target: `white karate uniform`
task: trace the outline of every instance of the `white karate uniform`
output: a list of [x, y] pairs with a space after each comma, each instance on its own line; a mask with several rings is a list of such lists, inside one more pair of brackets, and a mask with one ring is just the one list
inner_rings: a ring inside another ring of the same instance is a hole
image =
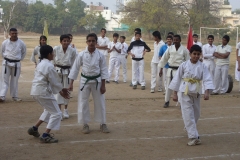
[[[194, 64], [189, 60], [180, 65], [174, 77], [169, 86], [170, 90], [178, 91], [178, 101], [180, 102], [181, 106], [182, 115], [184, 123], [186, 129], [188, 134], [188, 138], [198, 138], [199, 136], [197, 129], [197, 123], [200, 116], [200, 96], [202, 91], [201, 88], [201, 82], [197, 83], [193, 83], [187, 82], [183, 79], [188, 78], [190, 78], [198, 80], [203, 82], [204, 87], [206, 90], [210, 90], [214, 89], [213, 82], [212, 78], [207, 68], [204, 64], [199, 61], [195, 64]], [[188, 91], [187, 89], [188, 86]]]
[[[108, 72], [105, 58], [103, 54], [97, 49], [91, 54], [89, 53], [88, 49], [87, 49], [83, 51], [79, 53], [79, 54], [76, 58], [69, 75], [69, 78], [75, 80], [77, 79], [80, 69], [81, 66], [82, 68], [82, 74], [86, 76], [95, 76], [101, 74], [101, 77], [97, 78], [98, 84], [98, 86], [96, 80], [91, 80], [87, 83], [83, 89], [84, 90], [81, 90], [85, 83], [87, 79], [81, 76], [79, 91], [78, 102], [78, 122], [83, 124], [87, 124], [90, 120], [89, 102], [89, 98], [91, 91], [93, 96], [94, 104], [94, 115], [95, 121], [100, 122], [98, 123], [105, 124], [106, 122], [106, 115], [105, 102], [105, 98], [104, 94], [101, 94], [100, 91], [101, 84], [101, 80], [109, 78], [108, 77]], [[97, 88], [96, 90], [96, 86], [97, 84]]]
[[[99, 38], [98, 36], [98, 41], [97, 42], [99, 46], [108, 46], [108, 45], [110, 42], [109, 38], [105, 36], [105, 37], [100, 36]], [[106, 49], [107, 50], [98, 49], [105, 57], [106, 63], [108, 60], [108, 50]]]
[[159, 57], [159, 52], [162, 46], [166, 44], [161, 40], [159, 43], [155, 42], [154, 45], [154, 53], [151, 63], [151, 89], [155, 89], [157, 83], [158, 81], [158, 90], [163, 89], [163, 83], [162, 85], [163, 81], [163, 76], [159, 77], [159, 73], [160, 69], [158, 66], [160, 60]]
[[174, 77], [175, 73], [177, 70], [178, 69], [169, 68], [172, 67], [178, 67], [184, 62], [190, 59], [189, 52], [187, 48], [182, 45], [180, 46], [178, 50], [177, 51], [175, 45], [173, 45], [169, 47], [164, 54], [159, 63], [159, 67], [162, 68], [168, 63], [169, 65], [169, 67], [167, 70], [166, 79], [166, 88], [167, 88], [165, 96], [165, 102], [169, 102], [170, 101], [170, 97], [172, 92], [172, 90], [168, 87], [171, 81], [171, 77]]
[[[238, 61], [236, 61], [235, 74], [235, 79], [238, 81], [240, 81], [240, 71], [238, 71]], [[236, 50], [238, 50], [238, 57], [240, 57], [240, 42], [239, 42], [236, 47]]]
[[[40, 62], [40, 55], [41, 57], [40, 52], [40, 47], [42, 46], [36, 46], [34, 49], [34, 50], [30, 59], [30, 61], [35, 62], [33, 63], [39, 64]], [[38, 57], [36, 61], [35, 55], [36, 56]]]
[[121, 50], [121, 54], [119, 54], [120, 67], [121, 66], [122, 66], [123, 74], [123, 82], [126, 82], [127, 80], [127, 60], [126, 56], [128, 55], [127, 51], [128, 47], [127, 43], [123, 42], [125, 43], [121, 43], [122, 47]]
[[[62, 84], [62, 88], [68, 88], [69, 86], [70, 81], [68, 78], [69, 72], [70, 74], [71, 67], [72, 66], [75, 60], [77, 54], [76, 53], [76, 49], [69, 46], [64, 54], [62, 46], [56, 46], [53, 51], [54, 55], [53, 63], [54, 63], [56, 70], [57, 71]], [[55, 95], [54, 95], [58, 103], [58, 104], [67, 105], [68, 105], [69, 101], [69, 99], [65, 99], [58, 93]], [[57, 65], [62, 66], [66, 66], [70, 67], [69, 69], [63, 69], [57, 66]]]
[[60, 110], [57, 102], [53, 95], [59, 93], [62, 89], [63, 88], [59, 78], [58, 74], [55, 69], [53, 64], [47, 59], [43, 59], [37, 66], [36, 68], [31, 90], [31, 96], [44, 108], [44, 112], [42, 114], [39, 119], [47, 123], [47, 129], [58, 130], [60, 129], [60, 124], [62, 116], [62, 114], [61, 110]]
[[201, 42], [198, 41], [196, 42], [193, 41], [193, 45], [197, 45], [201, 47], [202, 49], [202, 45], [203, 46]]
[[[22, 40], [20, 39], [19, 39], [16, 41], [10, 41], [10, 39], [7, 39], [3, 41], [2, 46], [2, 57], [4, 58], [2, 64], [2, 72], [0, 88], [0, 97], [6, 97], [9, 85], [9, 78], [10, 80], [10, 95], [13, 97], [18, 97], [18, 81], [21, 71], [21, 65], [20, 60], [21, 62], [24, 58], [26, 54], [26, 46]], [[5, 58], [9, 59], [10, 60], [16, 60], [20, 62], [10, 62], [5, 60]], [[11, 80], [10, 78], [11, 75]], [[16, 72], [16, 76], [15, 74]]]
[[[214, 76], [214, 81], [215, 89], [212, 91], [215, 93], [226, 93], [226, 92], [228, 89], [229, 84], [228, 79], [229, 61], [230, 56], [229, 54], [228, 58], [224, 59], [220, 59], [216, 58], [216, 66]], [[232, 49], [231, 46], [228, 45], [224, 46], [220, 45], [216, 47], [216, 52], [220, 54], [225, 54], [229, 52], [231, 53]]]
[[[109, 76], [107, 80], [109, 81], [111, 78], [113, 70], [115, 69], [115, 76], [114, 81], [118, 81], [119, 80], [119, 76], [120, 62], [119, 57], [121, 53], [119, 53], [115, 50], [113, 50], [110, 54], [109, 62], [109, 66], [108, 73]], [[115, 46], [115, 47], [117, 50], [121, 50], [122, 48], [122, 47], [121, 43], [117, 42], [116, 43], [112, 42], [111, 41], [108, 45], [108, 49], [112, 50], [111, 49]]]
[[[202, 50], [203, 58], [203, 62], [207, 67], [212, 77], [213, 80], [214, 78], [214, 74], [216, 65], [214, 59], [215, 61], [215, 57], [212, 55], [214, 54], [216, 50], [216, 46], [215, 45], [205, 44], [204, 46], [203, 44]], [[204, 87], [203, 90], [204, 91]], [[204, 92], [202, 93], [204, 94]]]
[[78, 51], [75, 45], [74, 47], [73, 44], [69, 44], [69, 46], [73, 48], [74, 50], [75, 48], [76, 54], [78, 54]]

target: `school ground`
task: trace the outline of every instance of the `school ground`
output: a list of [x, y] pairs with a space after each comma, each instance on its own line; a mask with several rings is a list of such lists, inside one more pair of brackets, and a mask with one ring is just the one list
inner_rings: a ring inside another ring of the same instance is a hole
[[[162, 92], [150, 93], [150, 63], [153, 52], [149, 53], [145, 58], [145, 75], [147, 83], [146, 90], [142, 91], [139, 86], [137, 90], [133, 90], [129, 85], [131, 76], [131, 62], [128, 58], [128, 83], [123, 83], [120, 78], [120, 84], [111, 83], [107, 85], [106, 101], [107, 119], [107, 123], [111, 133], [107, 134], [100, 133], [99, 125], [93, 121], [89, 124], [91, 133], [87, 135], [81, 134], [82, 126], [77, 123], [77, 103], [78, 81], [76, 81], [72, 99], [69, 106], [70, 118], [62, 121], [60, 130], [51, 132], [59, 139], [59, 143], [55, 144], [45, 144], [39, 143], [39, 139], [29, 136], [27, 133], [28, 128], [36, 122], [43, 110], [30, 96], [31, 82], [33, 78], [34, 66], [29, 60], [31, 53], [38, 42], [38, 36], [21, 37], [27, 44], [28, 53], [22, 65], [22, 69], [19, 86], [19, 97], [23, 99], [23, 102], [17, 103], [12, 102], [8, 93], [6, 102], [0, 104], [1, 111], [0, 114], [0, 159], [5, 160], [13, 160], [48, 159], [55, 160], [82, 159], [93, 160], [97, 159], [106, 160], [144, 160], [148, 159], [169, 160], [200, 160], [204, 159], [215, 160], [240, 160], [240, 96], [238, 84], [239, 83], [235, 82], [233, 91], [229, 94], [216, 96], [211, 96], [209, 101], [202, 101], [201, 116], [198, 124], [198, 128], [202, 144], [198, 146], [187, 146], [187, 135], [182, 128], [184, 127], [179, 106], [176, 106], [176, 103], [171, 101], [170, 107], [166, 109], [162, 107], [164, 103], [164, 96]], [[74, 43], [80, 51], [86, 47], [84, 37], [74, 37]], [[235, 46], [231, 58], [230, 74], [233, 76], [235, 63]], [[59, 37], [51, 37], [50, 41], [51, 45], [58, 45]], [[90, 98], [91, 117], [93, 117], [93, 102]], [[46, 124], [39, 128], [40, 133], [44, 132]], [[153, 49], [153, 41], [146, 41]]]

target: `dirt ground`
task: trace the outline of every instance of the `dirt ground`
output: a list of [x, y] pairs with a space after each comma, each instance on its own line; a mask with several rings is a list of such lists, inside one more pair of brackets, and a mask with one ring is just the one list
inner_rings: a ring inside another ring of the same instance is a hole
[[[22, 37], [28, 48], [28, 54], [22, 64], [22, 72], [19, 81], [19, 96], [24, 101], [19, 103], [10, 102], [9, 92], [5, 103], [0, 103], [1, 112], [0, 113], [0, 160], [12, 160], [49, 159], [53, 160], [78, 159], [96, 160], [94, 159], [109, 160], [134, 160], [156, 159], [161, 160], [200, 160], [204, 159], [217, 160], [240, 160], [240, 105], [239, 107], [240, 97], [238, 83], [235, 81], [233, 90], [230, 94], [215, 96], [211, 96], [209, 101], [201, 101], [201, 117], [198, 124], [198, 128], [202, 142], [202, 145], [190, 147], [186, 145], [188, 140], [187, 135], [183, 130], [183, 123], [180, 108], [174, 102], [170, 101], [170, 108], [163, 108], [164, 100], [164, 96], [162, 92], [150, 93], [150, 62], [153, 53], [151, 53], [145, 58], [146, 64], [145, 75], [147, 84], [145, 92], [139, 89], [134, 90], [129, 86], [131, 75], [131, 63], [128, 59], [128, 82], [124, 83], [120, 80], [120, 84], [111, 83], [107, 85], [106, 101], [107, 119], [107, 123], [111, 133], [107, 134], [100, 133], [99, 124], [93, 121], [89, 124], [91, 132], [88, 136], [81, 133], [82, 126], [77, 123], [77, 103], [78, 81], [76, 81], [72, 99], [69, 106], [70, 118], [63, 120], [59, 131], [52, 131], [59, 140], [58, 144], [45, 144], [39, 143], [39, 139], [32, 137], [27, 134], [27, 129], [35, 124], [43, 110], [30, 96], [31, 82], [33, 78], [34, 66], [29, 60], [30, 55], [34, 47], [37, 43], [38, 37], [33, 36], [31, 37]], [[75, 42], [81, 41], [77, 47], [80, 50], [84, 48], [84, 38], [80, 37], [76, 37]], [[230, 74], [233, 74], [233, 70], [235, 55], [230, 58], [232, 62]], [[58, 37], [53, 37], [51, 41], [53, 45], [57, 45]], [[40, 134], [44, 132], [46, 125], [44, 124], [39, 128]], [[90, 99], [91, 116], [93, 117], [93, 101]], [[148, 43], [152, 46], [152, 42], [150, 40]]]

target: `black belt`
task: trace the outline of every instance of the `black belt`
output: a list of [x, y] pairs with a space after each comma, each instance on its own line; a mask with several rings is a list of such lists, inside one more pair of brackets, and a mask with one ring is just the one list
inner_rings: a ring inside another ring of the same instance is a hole
[[[60, 68], [61, 68], [60, 71], [62, 75], [62, 83], [63, 81], [63, 76], [62, 69], [68, 69], [68, 74], [69, 76], [71, 66], [65, 66], [55, 65]], [[69, 77], [68, 79], [68, 85], [69, 83]]]
[[17, 70], [17, 63], [15, 62], [20, 62], [20, 60], [12, 60], [7, 58], [3, 58], [6, 60], [5, 63], [5, 75], [7, 72], [7, 64], [8, 62], [13, 63], [15, 63], [15, 69], [14, 76], [16, 76]]
[[139, 61], [143, 60], [145, 58], [132, 58], [132, 60]]
[[172, 75], [173, 70], [178, 70], [179, 67], [174, 66], [170, 66], [168, 67], [172, 69], [171, 72], [171, 76], [170, 74], [171, 78], [170, 76], [171, 82], [173, 78], [173, 73]]
[[97, 78], [101, 77], [101, 74], [100, 74], [96, 76], [86, 76], [81, 73], [81, 76], [87, 79], [84, 84], [82, 88], [81, 87], [81, 91], [82, 91], [87, 83], [91, 80], [95, 80], [96, 82], [96, 91], [98, 86], [98, 82]]

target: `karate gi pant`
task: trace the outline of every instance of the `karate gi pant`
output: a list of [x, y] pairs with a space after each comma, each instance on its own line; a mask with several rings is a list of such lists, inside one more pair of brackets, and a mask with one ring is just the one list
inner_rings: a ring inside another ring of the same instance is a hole
[[[90, 122], [91, 118], [90, 119], [89, 102], [89, 97], [91, 92], [92, 94], [92, 95], [94, 103], [94, 117], [95, 121], [100, 123], [101, 124], [106, 124], [106, 118], [105, 99], [105, 95], [100, 93], [101, 82], [98, 83], [98, 86], [96, 90], [96, 82], [94, 83], [89, 83], [91, 82], [87, 83], [82, 91], [81, 90], [79, 91], [78, 102], [78, 122], [82, 124], [86, 124]], [[84, 84], [82, 83], [80, 83], [80, 87], [81, 89]]]
[[[57, 94], [54, 95], [54, 96], [56, 99], [58, 104], [61, 105], [68, 105], [69, 101], [69, 99], [67, 99], [63, 98], [59, 93]], [[69, 88], [70, 79], [68, 82], [68, 75], [64, 74], [65, 75], [59, 74], [59, 78], [62, 80], [61, 84], [62, 82], [62, 87], [65, 88]]]
[[174, 76], [177, 70], [174, 70], [170, 68], [167, 69], [166, 80], [166, 89], [165, 98], [165, 102], [169, 102], [171, 97], [172, 91], [173, 90], [169, 89], [169, 86], [171, 82], [171, 70], [174, 78]]
[[[10, 93], [11, 97], [18, 97], [18, 82], [20, 75], [21, 71], [21, 67], [17, 67], [16, 77], [15, 75], [14, 77], [15, 70], [15, 66], [5, 66], [5, 65], [6, 64], [2, 65], [2, 69], [1, 76], [2, 77], [0, 91], [0, 96], [6, 97], [7, 92], [9, 87], [9, 81], [10, 83]], [[6, 67], [7, 71], [5, 75], [5, 67]], [[19, 63], [21, 62], [16, 62]]]
[[121, 54], [120, 56], [119, 54], [120, 65], [122, 66], [123, 74], [123, 81], [126, 82], [127, 80], [127, 62], [126, 55]]
[[104, 55], [107, 66], [108, 66], [108, 55]]
[[238, 71], [238, 61], [236, 61], [235, 72], [235, 79], [238, 81], [240, 81], [240, 71]]
[[155, 89], [155, 88], [158, 83], [158, 90], [162, 89], [163, 87], [162, 88], [163, 84], [162, 86], [163, 80], [163, 75], [161, 78], [159, 75], [160, 68], [158, 67], [158, 63], [155, 63], [151, 62], [151, 89]]
[[200, 115], [200, 96], [199, 94], [198, 99], [196, 95], [190, 96], [192, 95], [186, 95], [182, 92], [179, 92], [178, 95], [178, 101], [180, 102], [181, 106], [182, 117], [184, 122], [184, 124], [188, 134], [188, 138], [198, 138], [199, 136], [197, 129], [197, 123], [199, 119]]
[[109, 64], [108, 75], [109, 75], [108, 82], [110, 80], [114, 69], [115, 69], [115, 76], [114, 81], [118, 81], [119, 79], [119, 75], [120, 63], [119, 58], [115, 57], [114, 58], [110, 58], [109, 60]]
[[215, 89], [212, 91], [215, 93], [226, 93], [226, 92], [228, 89], [229, 84], [228, 79], [228, 75], [229, 65], [216, 65], [214, 76], [214, 81]]
[[[140, 86], [144, 86], [146, 85], [144, 75], [144, 59], [139, 61], [133, 60], [132, 61], [132, 83], [133, 85], [137, 85], [137, 81], [138, 82], [142, 85]], [[139, 81], [138, 78], [138, 69], [139, 71]]]
[[59, 130], [60, 129], [60, 125], [62, 117], [62, 113], [61, 110], [60, 110], [57, 102], [53, 95], [49, 96], [50, 95], [47, 95], [43, 96], [33, 96], [34, 100], [38, 102], [44, 109], [43, 113], [42, 114], [39, 119], [39, 120], [43, 121], [47, 123], [47, 129], [55, 130]]
[[162, 80], [163, 79], [165, 91], [167, 90], [167, 68], [163, 68], [163, 73], [162, 78], [163, 76]]
[[[216, 67], [214, 60], [210, 60], [206, 59], [208, 60], [204, 59], [203, 62], [207, 67], [209, 72], [210, 72], [212, 79], [214, 80], [215, 67]], [[205, 92], [204, 85], [202, 85], [202, 92], [204, 95]], [[214, 84], [214, 81], [213, 82]]]

